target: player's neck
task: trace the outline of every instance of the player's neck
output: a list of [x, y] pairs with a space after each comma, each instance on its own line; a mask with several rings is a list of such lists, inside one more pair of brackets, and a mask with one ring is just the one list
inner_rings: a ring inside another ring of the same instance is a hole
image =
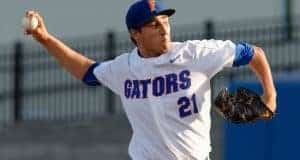
[[157, 57], [163, 54], [164, 53], [149, 53], [141, 51], [138, 49], [138, 51], [137, 51], [139, 56], [143, 58], [148, 58]]
[[159, 52], [149, 51], [144, 49], [140, 47], [138, 47], [138, 55], [143, 58], [148, 58], [157, 57], [168, 52], [168, 50], [163, 51]]

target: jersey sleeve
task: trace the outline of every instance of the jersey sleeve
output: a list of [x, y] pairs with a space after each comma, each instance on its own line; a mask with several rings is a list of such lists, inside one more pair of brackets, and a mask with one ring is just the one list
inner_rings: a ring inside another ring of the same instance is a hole
[[97, 63], [92, 64], [88, 69], [85, 74], [82, 80], [83, 82], [84, 83], [89, 86], [96, 86], [101, 85], [97, 79], [93, 72], [95, 68], [99, 66], [100, 64], [96, 62]]
[[194, 41], [191, 43], [195, 46], [191, 47], [190, 46], [190, 51], [196, 56], [198, 60], [197, 61], [197, 67], [201, 69], [208, 77], [212, 77], [217, 73], [223, 69], [226, 68], [233, 67], [237, 67], [243, 65], [247, 65], [251, 60], [254, 54], [253, 48], [251, 44], [245, 43], [233, 43], [232, 41], [228, 40], [224, 41], [220, 40], [215, 40], [213, 39], [211, 40]]
[[121, 83], [119, 82], [121, 74], [120, 71], [120, 65], [116, 59], [112, 60], [111, 60], [103, 62], [101, 64], [94, 68], [93, 73], [98, 81], [102, 84], [106, 86], [110, 89], [115, 93], [119, 95], [120, 93]]
[[253, 57], [254, 53], [254, 51], [253, 46], [247, 43], [237, 43], [236, 46], [235, 52], [235, 56], [233, 64], [234, 67], [238, 67], [242, 65], [246, 65], [249, 64]]
[[235, 56], [235, 50], [236, 46], [232, 41], [228, 40], [224, 41], [211, 39], [211, 40], [192, 41], [192, 45], [189, 45], [189, 49], [191, 53], [194, 57], [196, 66], [199, 70], [200, 71], [205, 74], [209, 77], [213, 77], [213, 76], [224, 68], [227, 67], [232, 67], [233, 65], [234, 60]]

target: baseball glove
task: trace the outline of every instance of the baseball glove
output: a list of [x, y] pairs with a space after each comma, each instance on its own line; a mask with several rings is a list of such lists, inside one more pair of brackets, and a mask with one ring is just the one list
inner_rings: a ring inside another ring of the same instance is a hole
[[226, 89], [222, 89], [217, 96], [214, 102], [215, 105], [217, 109], [225, 118], [226, 119], [234, 123], [246, 123], [253, 122], [257, 120], [266, 120], [271, 119], [274, 115], [274, 114], [264, 103], [259, 95], [258, 95], [254, 92], [246, 88], [239, 87], [234, 93], [228, 93], [230, 92]]

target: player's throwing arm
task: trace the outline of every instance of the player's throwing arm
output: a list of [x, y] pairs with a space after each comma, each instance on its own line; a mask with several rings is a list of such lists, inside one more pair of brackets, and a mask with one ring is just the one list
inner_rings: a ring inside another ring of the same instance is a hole
[[27, 11], [23, 20], [23, 24], [24, 32], [26, 35], [30, 35], [37, 41], [46, 48], [51, 55], [55, 57], [59, 64], [69, 72], [75, 77], [78, 79], [82, 79], [88, 68], [94, 63], [96, 63], [94, 61], [83, 56], [77, 52], [73, 50], [57, 39], [49, 33], [48, 32], [45, 24], [41, 15], [37, 11], [29, 10], [31, 11]]

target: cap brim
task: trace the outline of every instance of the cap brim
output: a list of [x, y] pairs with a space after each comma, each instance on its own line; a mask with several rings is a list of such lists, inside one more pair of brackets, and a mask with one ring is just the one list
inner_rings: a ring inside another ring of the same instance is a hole
[[165, 15], [169, 16], [169, 17], [173, 15], [176, 11], [175, 9], [167, 9], [162, 11], [161, 11], [156, 15]]
[[169, 16], [169, 17], [173, 15], [176, 11], [175, 9], [167, 9], [163, 10], [154, 15], [148, 19], [139, 24], [134, 27], [132, 27], [130, 28], [136, 29], [154, 20], [154, 17], [158, 15], [165, 15]]

